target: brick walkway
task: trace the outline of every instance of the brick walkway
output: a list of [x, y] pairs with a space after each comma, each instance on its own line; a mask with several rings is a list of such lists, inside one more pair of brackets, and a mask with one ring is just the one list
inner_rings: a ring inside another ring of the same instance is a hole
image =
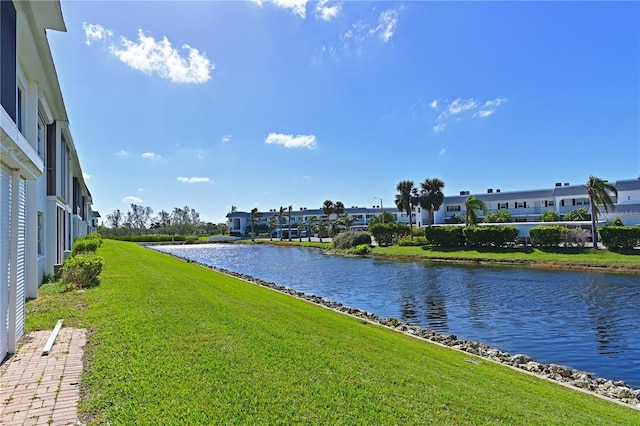
[[85, 329], [62, 328], [48, 356], [42, 356], [42, 351], [52, 331], [43, 331], [28, 333], [22, 338], [20, 346], [16, 354], [0, 366], [0, 424], [4, 426], [25, 425], [77, 425], [77, 404], [80, 396], [79, 379], [83, 369], [82, 359], [86, 336]]

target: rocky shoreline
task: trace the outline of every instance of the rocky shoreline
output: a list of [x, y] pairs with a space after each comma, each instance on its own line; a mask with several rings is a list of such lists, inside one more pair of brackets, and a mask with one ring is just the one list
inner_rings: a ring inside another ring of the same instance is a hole
[[[323, 297], [308, 294], [283, 286], [244, 274], [213, 266], [176, 256], [182, 259], [233, 277], [305, 300], [310, 302], [366, 321], [384, 326], [409, 335], [459, 350], [496, 362], [516, 368], [607, 398], [627, 404], [632, 407], [640, 410], [640, 389], [633, 389], [623, 381], [614, 381], [601, 378], [595, 378], [589, 373], [572, 369], [565, 366], [554, 364], [543, 364], [536, 362], [529, 356], [522, 354], [512, 355], [506, 352], [492, 348], [487, 344], [458, 339], [454, 334], [447, 335], [428, 329], [401, 322], [395, 318], [383, 318], [370, 312], [346, 306]], [[479, 362], [469, 359], [471, 363]]]

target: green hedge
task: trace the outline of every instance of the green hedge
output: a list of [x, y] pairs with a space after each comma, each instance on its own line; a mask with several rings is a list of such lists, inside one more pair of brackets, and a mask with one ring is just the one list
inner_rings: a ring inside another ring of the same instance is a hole
[[602, 243], [611, 251], [627, 251], [639, 246], [640, 246], [640, 226], [604, 226], [599, 229]]
[[72, 246], [72, 254], [74, 255], [82, 253], [95, 253], [97, 249], [101, 246], [102, 242], [102, 237], [98, 234], [94, 233], [88, 235], [82, 236], [76, 239]]
[[564, 237], [568, 232], [568, 230], [565, 226], [557, 225], [548, 225], [544, 226], [538, 226], [530, 229], [529, 233], [532, 245], [540, 247], [554, 247], [559, 245], [563, 241]]
[[424, 228], [424, 234], [429, 244], [439, 247], [456, 247], [463, 246], [465, 242], [463, 231], [464, 227], [460, 226], [432, 226]]
[[379, 245], [390, 245], [397, 244], [399, 238], [410, 234], [409, 226], [399, 223], [377, 223], [369, 227], [369, 231], [373, 236]]
[[467, 245], [473, 247], [501, 246], [515, 241], [518, 236], [518, 230], [513, 226], [507, 225], [505, 226], [471, 226], [463, 228], [463, 233]]
[[360, 231], [348, 231], [339, 234], [334, 237], [332, 242], [334, 248], [341, 249], [347, 249], [355, 247], [361, 245], [371, 245], [372, 240], [370, 235], [366, 232]]

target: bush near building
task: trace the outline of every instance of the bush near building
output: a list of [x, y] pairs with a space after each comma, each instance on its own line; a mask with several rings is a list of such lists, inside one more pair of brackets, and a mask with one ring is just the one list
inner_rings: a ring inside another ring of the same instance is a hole
[[601, 242], [611, 251], [629, 251], [636, 247], [640, 246], [640, 226], [616, 226], [609, 225], [600, 228], [599, 231], [601, 238]]
[[530, 229], [529, 233], [532, 245], [539, 247], [558, 247], [564, 238], [564, 235], [568, 233], [568, 229], [564, 226], [558, 225], [547, 225], [543, 226], [537, 226]]
[[430, 244], [437, 247], [457, 247], [464, 246], [465, 240], [463, 233], [464, 226], [432, 226], [424, 228], [424, 234], [427, 241]]
[[373, 236], [379, 245], [383, 246], [397, 244], [399, 238], [410, 234], [409, 226], [401, 223], [377, 223], [369, 227], [369, 231]]
[[514, 243], [518, 235], [518, 231], [514, 226], [507, 225], [503, 226], [468, 226], [463, 229], [463, 233], [465, 240], [467, 246], [476, 247], [497, 247], [502, 246], [508, 243]]

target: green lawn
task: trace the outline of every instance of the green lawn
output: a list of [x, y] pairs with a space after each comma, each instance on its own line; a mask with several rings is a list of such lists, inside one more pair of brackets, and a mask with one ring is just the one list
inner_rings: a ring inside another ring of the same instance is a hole
[[28, 303], [28, 329], [52, 328], [59, 316], [65, 318], [65, 326], [88, 327], [87, 368], [81, 381], [86, 392], [78, 410], [95, 423], [151, 425], [192, 424], [488, 424], [616, 424], [639, 424], [640, 412], [483, 360], [480, 366], [465, 361], [473, 356], [400, 334], [258, 286], [234, 279], [193, 264], [127, 243], [106, 240], [98, 252], [106, 261], [100, 285], [81, 294], [60, 292], [60, 288], [50, 284], [41, 288], [41, 297]]

